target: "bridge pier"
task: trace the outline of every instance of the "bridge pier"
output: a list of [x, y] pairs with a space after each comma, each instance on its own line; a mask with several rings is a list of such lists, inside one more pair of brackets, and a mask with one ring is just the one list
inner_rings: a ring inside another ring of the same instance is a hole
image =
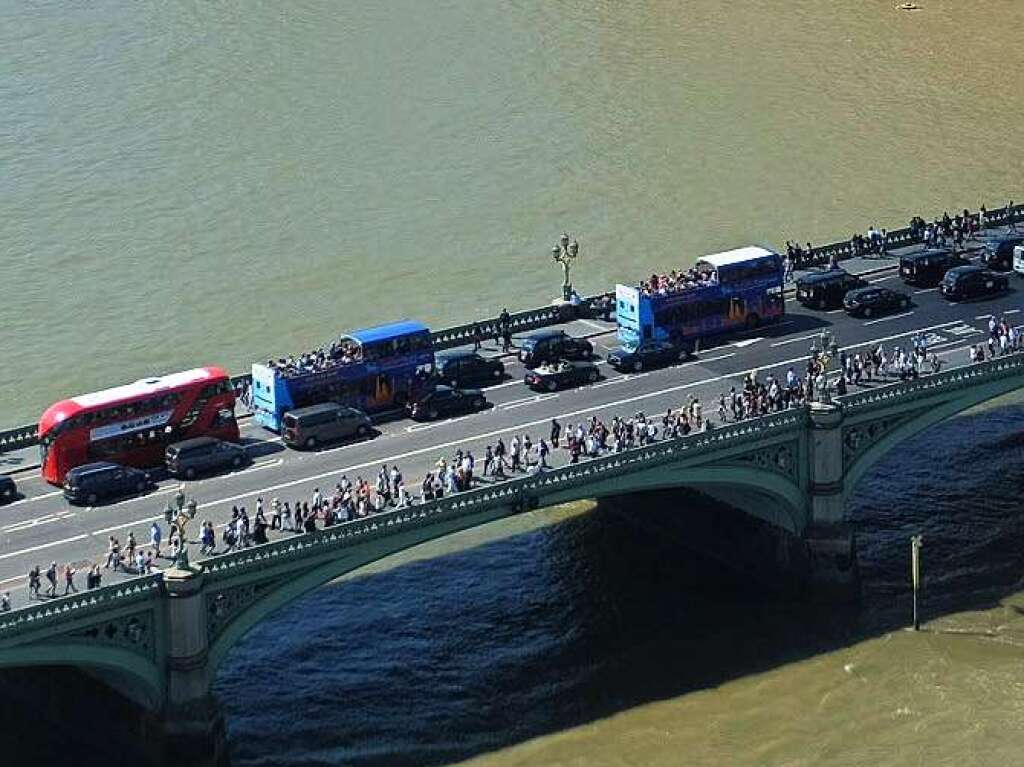
[[161, 745], [157, 764], [174, 765], [186, 764], [197, 767], [226, 767], [228, 760], [224, 718], [215, 699], [210, 692], [211, 678], [209, 663], [209, 649], [202, 573], [197, 570], [174, 568], [164, 573], [167, 611], [166, 697], [159, 717], [157, 742]]
[[857, 566], [855, 537], [844, 519], [844, 476], [842, 432], [843, 412], [841, 406], [835, 403], [813, 403], [810, 407], [810, 457], [809, 496], [810, 522], [805, 535], [810, 561], [808, 582], [813, 595], [828, 601], [857, 601], [860, 595], [859, 572]]

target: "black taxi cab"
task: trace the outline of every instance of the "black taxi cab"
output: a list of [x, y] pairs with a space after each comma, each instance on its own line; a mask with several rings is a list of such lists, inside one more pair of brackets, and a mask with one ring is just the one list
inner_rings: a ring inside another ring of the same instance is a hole
[[840, 307], [847, 292], [859, 288], [865, 287], [869, 284], [860, 277], [851, 274], [842, 269], [831, 269], [826, 271], [809, 273], [802, 276], [796, 280], [796, 298], [801, 304], [810, 308], [823, 309]]
[[922, 287], [932, 287], [938, 285], [948, 270], [955, 268], [968, 265], [969, 261], [958, 255], [948, 248], [930, 248], [916, 253], [901, 256], [899, 264], [899, 276], [905, 283]]

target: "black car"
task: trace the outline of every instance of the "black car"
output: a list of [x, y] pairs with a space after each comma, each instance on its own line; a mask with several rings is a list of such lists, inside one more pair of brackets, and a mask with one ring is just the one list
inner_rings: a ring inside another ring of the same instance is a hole
[[985, 243], [982, 258], [983, 264], [991, 269], [1001, 271], [1009, 271], [1013, 265], [1013, 251], [1016, 246], [1024, 244], [1024, 234], [1009, 234], [988, 238]]
[[956, 267], [947, 272], [941, 283], [941, 294], [949, 300], [965, 300], [1000, 294], [1009, 289], [1009, 281], [1006, 275], [995, 273], [979, 265]]
[[548, 330], [532, 334], [524, 339], [519, 354], [519, 358], [528, 368], [546, 362], [554, 362], [560, 359], [581, 360], [590, 358], [593, 354], [593, 348], [591, 343], [585, 339], [572, 337], [560, 330]]
[[802, 304], [810, 308], [824, 309], [837, 307], [841, 306], [845, 295], [851, 290], [867, 286], [866, 281], [841, 269], [831, 269], [826, 271], [809, 273], [797, 279], [796, 284], [796, 299]]
[[503, 363], [498, 359], [486, 358], [474, 352], [464, 351], [460, 352], [445, 352], [437, 354], [435, 358], [436, 364], [435, 369], [438, 379], [456, 388], [471, 385], [483, 385], [488, 383], [500, 381], [504, 376], [505, 370]]
[[7, 475], [0, 475], [0, 505], [12, 502], [17, 495], [16, 485], [13, 479]]
[[435, 389], [407, 405], [407, 410], [412, 418], [419, 420], [431, 420], [444, 416], [457, 415], [481, 410], [488, 404], [481, 391], [474, 389], [459, 389], [439, 384]]
[[108, 462], [95, 462], [73, 468], [66, 474], [63, 487], [64, 497], [72, 503], [79, 504], [94, 505], [99, 501], [140, 494], [152, 487], [153, 483], [149, 474], [141, 470]]
[[685, 359], [688, 355], [687, 349], [665, 341], [645, 341], [634, 349], [623, 347], [616, 348], [606, 355], [607, 363], [617, 370], [622, 371], [630, 370], [638, 373], [645, 368], [658, 366]]
[[238, 468], [250, 462], [248, 454], [244, 448], [239, 445], [210, 437], [199, 437], [167, 445], [165, 452], [165, 463], [168, 473], [175, 477], [183, 477], [190, 480], [200, 474], [214, 472], [230, 468]]
[[969, 261], [948, 248], [930, 248], [919, 252], [902, 256], [899, 263], [899, 275], [905, 283], [921, 287], [933, 287], [939, 284], [948, 270], [958, 267], [969, 265]]
[[598, 369], [593, 363], [581, 361], [573, 362], [561, 360], [556, 362], [542, 364], [527, 372], [524, 377], [524, 381], [531, 389], [552, 391], [561, 388], [596, 382], [600, 376]]
[[869, 317], [895, 310], [905, 310], [910, 306], [911, 300], [907, 293], [879, 286], [871, 286], [863, 288], [858, 288], [847, 293], [843, 301], [844, 308], [849, 315], [854, 316]]

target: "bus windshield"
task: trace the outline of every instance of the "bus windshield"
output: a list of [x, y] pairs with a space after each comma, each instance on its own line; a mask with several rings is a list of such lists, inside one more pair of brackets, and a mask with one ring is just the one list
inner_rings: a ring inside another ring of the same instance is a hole
[[619, 341], [625, 348], [635, 348], [646, 341], [666, 341], [694, 351], [703, 338], [779, 320], [784, 314], [782, 261], [778, 254], [766, 248], [749, 246], [702, 257], [689, 269], [654, 275], [634, 286], [618, 284], [616, 291], [616, 313]]
[[332, 401], [368, 412], [380, 411], [402, 406], [424, 386], [433, 370], [434, 362], [432, 339], [429, 328], [418, 322], [404, 320], [394, 323], [352, 331], [317, 349], [295, 356], [253, 364], [251, 398], [255, 420], [268, 429], [280, 431], [284, 413], [292, 409]]

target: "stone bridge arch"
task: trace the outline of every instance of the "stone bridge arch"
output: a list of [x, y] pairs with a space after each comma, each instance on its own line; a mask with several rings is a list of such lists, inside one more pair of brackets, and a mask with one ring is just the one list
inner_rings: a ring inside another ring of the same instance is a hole
[[871, 467], [897, 446], [928, 428], [976, 406], [1013, 392], [1024, 386], [1024, 367], [1018, 354], [976, 366], [952, 370], [944, 374], [858, 394], [843, 401], [844, 416], [842, 431], [842, 441], [845, 495], [849, 495]]

